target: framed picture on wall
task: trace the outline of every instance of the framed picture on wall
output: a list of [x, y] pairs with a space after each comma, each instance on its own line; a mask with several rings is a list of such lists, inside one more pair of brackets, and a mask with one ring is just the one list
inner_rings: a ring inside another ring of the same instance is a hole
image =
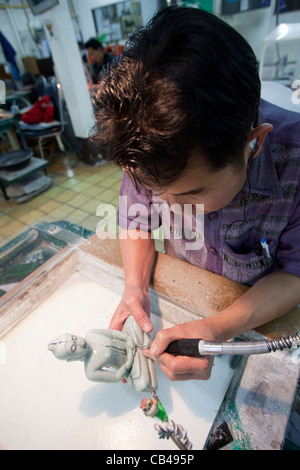
[[58, 4], [59, 2], [59, 0], [27, 0], [33, 14], [36, 15], [37, 15], [52, 8]]
[[123, 39], [127, 39], [128, 35], [143, 25], [142, 22], [141, 3], [138, 1], [123, 1], [107, 6], [97, 8], [93, 10], [93, 15], [96, 29], [98, 36], [105, 36], [105, 40], [109, 42], [116, 42]]

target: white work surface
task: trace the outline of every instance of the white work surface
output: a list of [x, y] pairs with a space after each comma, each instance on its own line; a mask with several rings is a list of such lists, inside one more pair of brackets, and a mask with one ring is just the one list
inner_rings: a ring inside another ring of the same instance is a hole
[[[150, 394], [136, 392], [126, 383], [111, 384], [90, 382], [85, 376], [83, 363], [59, 361], [47, 349], [48, 343], [64, 332], [84, 336], [89, 329], [108, 328], [110, 319], [121, 297], [79, 273], [75, 274], [44, 302], [2, 338], [6, 351], [6, 363], [0, 366], [0, 447], [9, 450], [138, 450], [142, 449], [177, 450], [173, 440], [160, 439], [153, 425], [162, 423], [156, 418], [145, 417], [139, 406], [142, 399]], [[157, 367], [158, 381], [158, 395], [170, 418], [185, 428], [194, 450], [202, 449], [234, 372], [229, 368], [229, 357], [216, 357], [211, 379], [207, 381], [170, 382]], [[172, 325], [153, 315], [152, 320], [156, 331]]]

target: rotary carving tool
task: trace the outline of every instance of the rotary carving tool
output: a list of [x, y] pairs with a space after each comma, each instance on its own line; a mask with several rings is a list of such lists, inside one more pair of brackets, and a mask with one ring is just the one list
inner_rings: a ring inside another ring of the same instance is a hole
[[177, 340], [169, 344], [165, 351], [173, 355], [180, 355], [192, 357], [201, 357], [209, 355], [213, 355], [213, 356], [226, 354], [235, 355], [242, 355], [261, 354], [273, 352], [279, 350], [290, 349], [294, 346], [300, 346], [300, 334], [298, 333], [292, 336], [282, 337], [277, 340], [266, 339], [261, 341], [252, 341], [254, 342], [243, 341], [225, 342], [221, 343], [206, 341], [202, 339], [183, 339]]

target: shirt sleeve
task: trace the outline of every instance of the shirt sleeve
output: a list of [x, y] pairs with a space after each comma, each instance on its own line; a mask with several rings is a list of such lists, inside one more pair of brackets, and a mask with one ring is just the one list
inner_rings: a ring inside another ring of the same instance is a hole
[[151, 192], [143, 188], [136, 188], [132, 180], [125, 173], [122, 180], [119, 199], [118, 223], [121, 228], [127, 230], [136, 229], [149, 232], [158, 228], [160, 224], [160, 220], [156, 217], [152, 207], [152, 196]]
[[300, 188], [298, 188], [298, 192], [295, 201], [294, 210], [287, 226], [280, 236], [279, 241], [275, 255], [274, 271], [286, 272], [300, 277]]

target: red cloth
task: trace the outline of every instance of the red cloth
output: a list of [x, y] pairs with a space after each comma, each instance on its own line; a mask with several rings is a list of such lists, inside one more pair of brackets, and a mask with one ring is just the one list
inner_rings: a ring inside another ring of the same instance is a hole
[[49, 96], [47, 95], [42, 95], [36, 102], [30, 110], [21, 117], [21, 120], [27, 124], [38, 124], [42, 122], [48, 123], [54, 121], [54, 106]]

